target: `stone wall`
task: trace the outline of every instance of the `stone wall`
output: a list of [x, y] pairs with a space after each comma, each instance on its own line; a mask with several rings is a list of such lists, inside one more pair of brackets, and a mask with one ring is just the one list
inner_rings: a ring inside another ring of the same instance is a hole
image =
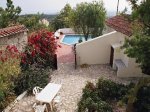
[[19, 49], [17, 50], [22, 51], [26, 45], [27, 43], [27, 32], [23, 32], [21, 33], [20, 33], [8, 36], [4, 37], [1, 37], [0, 40], [0, 49], [2, 49], [6, 48], [7, 45], [14, 45]]

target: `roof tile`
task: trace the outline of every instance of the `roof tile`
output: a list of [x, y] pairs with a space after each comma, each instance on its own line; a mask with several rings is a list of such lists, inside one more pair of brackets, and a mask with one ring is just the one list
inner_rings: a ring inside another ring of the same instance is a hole
[[126, 17], [122, 15], [119, 15], [115, 16], [111, 18], [110, 17], [107, 21], [106, 19], [106, 24], [110, 27], [116, 30], [117, 31], [122, 33], [128, 36], [131, 36], [132, 35], [132, 31], [131, 24], [127, 18], [124, 18]]
[[16, 25], [18, 26], [13, 26], [1, 29], [0, 30], [0, 37], [3, 37], [13, 35], [19, 33], [25, 32], [29, 30], [23, 25]]

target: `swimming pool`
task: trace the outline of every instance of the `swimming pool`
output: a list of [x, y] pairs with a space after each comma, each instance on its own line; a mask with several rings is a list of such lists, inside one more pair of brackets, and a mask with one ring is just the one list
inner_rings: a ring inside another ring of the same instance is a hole
[[62, 39], [62, 41], [61, 42], [68, 45], [72, 45], [76, 43], [78, 43], [79, 39], [82, 38], [82, 41], [86, 41], [85, 40], [83, 35], [65, 35]]

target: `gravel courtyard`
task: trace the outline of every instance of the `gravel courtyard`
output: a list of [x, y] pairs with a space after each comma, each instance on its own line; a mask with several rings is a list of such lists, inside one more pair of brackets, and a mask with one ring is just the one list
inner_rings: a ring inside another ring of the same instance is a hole
[[[123, 83], [129, 83], [129, 79], [121, 79], [116, 76], [116, 72], [112, 70], [110, 66], [106, 65], [92, 65], [84, 67], [84, 68], [79, 66], [76, 70], [74, 67], [74, 55], [72, 51], [72, 47], [70, 46], [69, 46], [59, 43], [61, 38], [58, 41], [59, 44], [63, 47], [59, 48], [58, 49], [57, 55], [58, 57], [58, 70], [55, 70], [52, 75], [51, 80], [51, 82], [57, 83], [61, 83], [62, 84], [62, 88], [60, 90], [58, 94], [59, 95], [61, 96], [61, 101], [59, 105], [57, 105], [57, 112], [76, 112], [77, 108], [77, 104], [82, 94], [82, 90], [85, 86], [87, 82], [88, 81], [92, 81], [90, 82], [96, 83], [98, 79], [102, 77], [105, 78], [110, 79], [116, 82]], [[33, 112], [32, 106], [35, 101], [35, 97], [33, 96], [29, 96], [24, 98], [10, 111], [13, 112]]]
[[[74, 66], [74, 64], [72, 63], [59, 63], [58, 68], [58, 70], [54, 71], [52, 77], [51, 82], [60, 83], [62, 84], [62, 88], [60, 90], [58, 94], [59, 95], [61, 96], [61, 102], [58, 106], [57, 104], [57, 112], [76, 112], [77, 108], [77, 104], [82, 94], [82, 90], [85, 86], [87, 82], [88, 81], [95, 82], [93, 83], [97, 82], [98, 78], [102, 77], [105, 78], [110, 79], [117, 82], [125, 83], [129, 83], [129, 81], [117, 78], [116, 75], [115, 71], [114, 71], [107, 65], [92, 65], [85, 68], [78, 67], [75, 71]], [[35, 100], [33, 96], [28, 96], [30, 97], [26, 97], [19, 102], [11, 112], [32, 112], [32, 105]]]
[[62, 87], [59, 93], [59, 94], [61, 97], [61, 103], [58, 108], [58, 112], [75, 112], [77, 109], [77, 104], [82, 94], [82, 90], [85, 86], [87, 82], [88, 81], [95, 82], [93, 83], [97, 82], [98, 78], [102, 77], [108, 79], [110, 79], [116, 82], [127, 83], [129, 83], [130, 82], [116, 77], [116, 73], [109, 67], [111, 66], [105, 65], [92, 65], [88, 67], [84, 68], [77, 68], [75, 71], [74, 66], [74, 65], [70, 63], [64, 63], [66, 64], [60, 63], [59, 66], [58, 70], [53, 73], [52, 78], [52, 82], [59, 83], [63, 84], [62, 85]]

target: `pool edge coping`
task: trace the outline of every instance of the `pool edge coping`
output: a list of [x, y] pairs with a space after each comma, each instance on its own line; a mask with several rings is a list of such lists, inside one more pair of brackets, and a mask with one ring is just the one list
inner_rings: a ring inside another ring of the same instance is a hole
[[60, 39], [60, 43], [66, 45], [71, 46], [73, 46], [78, 43], [72, 44], [68, 44], [63, 42], [64, 37], [67, 35], [83, 35], [81, 34], [67, 34], [63, 35], [64, 36]]

